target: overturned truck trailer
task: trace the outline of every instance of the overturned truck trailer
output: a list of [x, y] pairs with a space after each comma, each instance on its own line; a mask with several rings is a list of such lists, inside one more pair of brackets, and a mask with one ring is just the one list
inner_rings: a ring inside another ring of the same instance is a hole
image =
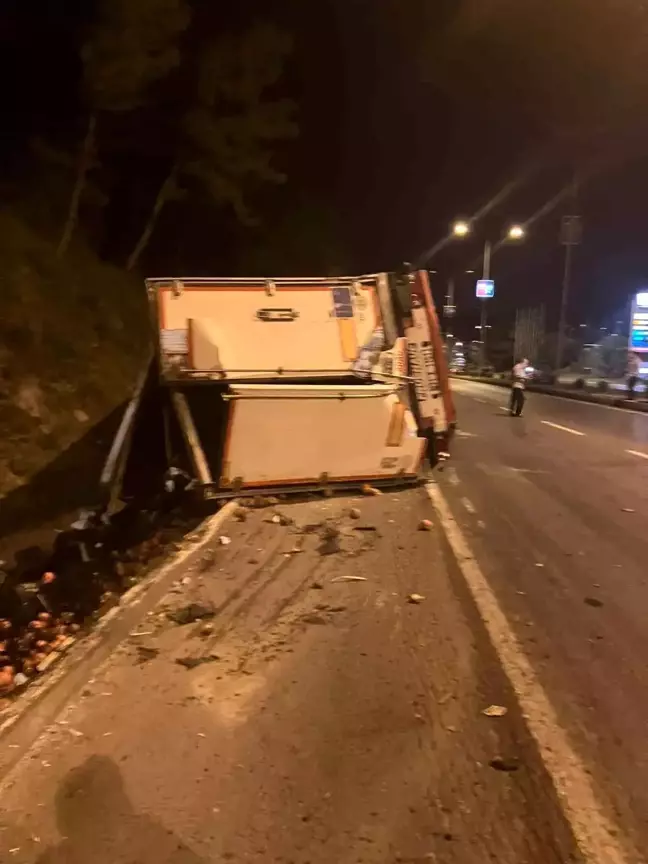
[[428, 465], [447, 451], [455, 419], [438, 321], [425, 271], [404, 275], [378, 274], [354, 278], [246, 279], [151, 279], [146, 282], [155, 334], [155, 353], [126, 411], [102, 475], [102, 492], [112, 503], [150, 492], [169, 469], [189, 475], [206, 496], [227, 498], [244, 492], [277, 492], [418, 482]]

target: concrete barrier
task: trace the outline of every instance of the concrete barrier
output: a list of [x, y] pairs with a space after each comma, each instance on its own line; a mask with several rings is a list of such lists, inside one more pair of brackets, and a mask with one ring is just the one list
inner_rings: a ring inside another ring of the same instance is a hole
[[[648, 413], [648, 400], [630, 400], [610, 394], [603, 394], [581, 389], [551, 386], [528, 382], [526, 386], [527, 391], [594, 404], [600, 404], [621, 409], [628, 409]], [[453, 379], [470, 381], [510, 389], [511, 381], [505, 378], [462, 375], [451, 375]]]

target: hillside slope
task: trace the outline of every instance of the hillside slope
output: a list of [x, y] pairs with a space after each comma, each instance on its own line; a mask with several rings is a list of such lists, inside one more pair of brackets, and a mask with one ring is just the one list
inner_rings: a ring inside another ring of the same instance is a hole
[[17, 491], [26, 491], [28, 483], [117, 407], [130, 392], [149, 345], [144, 287], [138, 280], [98, 260], [88, 249], [75, 246], [63, 260], [56, 259], [53, 245], [40, 237], [12, 213], [0, 213], [0, 509], [3, 523]]

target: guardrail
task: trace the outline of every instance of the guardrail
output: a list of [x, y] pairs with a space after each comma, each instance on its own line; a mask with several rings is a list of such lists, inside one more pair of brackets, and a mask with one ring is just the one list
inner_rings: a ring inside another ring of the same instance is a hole
[[[628, 409], [648, 413], [648, 400], [638, 398], [631, 400], [611, 394], [597, 393], [588, 390], [577, 388], [561, 387], [536, 383], [529, 381], [526, 385], [527, 391], [594, 404], [600, 404], [621, 409]], [[511, 385], [510, 379], [494, 377], [462, 375], [452, 375], [452, 379], [464, 380], [496, 386], [509, 389]]]

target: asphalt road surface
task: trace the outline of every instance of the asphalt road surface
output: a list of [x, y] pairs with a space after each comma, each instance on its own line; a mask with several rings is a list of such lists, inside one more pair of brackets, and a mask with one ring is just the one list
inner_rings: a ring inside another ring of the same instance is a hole
[[[287, 864], [484, 864], [641, 864], [648, 848], [648, 725], [647, 540], [648, 416], [531, 394], [522, 419], [507, 416], [504, 390], [462, 381], [456, 385], [460, 430], [451, 461], [434, 485], [373, 497], [312, 501], [255, 511], [243, 522], [231, 522], [165, 576], [114, 621], [113, 651], [99, 667], [76, 665], [0, 739], [0, 860], [25, 864], [212, 864], [248, 862]], [[171, 619], [192, 604], [214, 612], [209, 620], [180, 624]]]
[[[27, 864], [215, 864], [230, 862], [293, 864], [485, 864], [565, 864], [582, 860], [548, 774], [436, 518], [428, 492], [422, 488], [353, 500], [336, 499], [281, 506], [281, 520], [265, 509], [227, 527], [207, 545], [193, 565], [180, 568], [171, 592], [130, 625], [125, 642], [100, 668], [90, 671], [71, 699], [57, 700], [55, 687], [46, 725], [31, 743], [17, 726], [0, 744], [16, 756], [0, 783], [0, 861]], [[213, 606], [214, 618], [181, 625], [169, 619], [192, 603]], [[607, 610], [577, 610], [600, 624]], [[492, 704], [509, 710], [503, 717], [484, 715]]]
[[648, 621], [648, 419], [646, 415], [529, 393], [523, 418], [511, 418], [507, 412], [507, 390], [457, 380], [454, 387], [461, 430], [450, 468], [445, 471], [440, 485], [448, 505], [525, 652], [564, 729], [624, 836], [632, 838], [637, 849], [648, 850]]

